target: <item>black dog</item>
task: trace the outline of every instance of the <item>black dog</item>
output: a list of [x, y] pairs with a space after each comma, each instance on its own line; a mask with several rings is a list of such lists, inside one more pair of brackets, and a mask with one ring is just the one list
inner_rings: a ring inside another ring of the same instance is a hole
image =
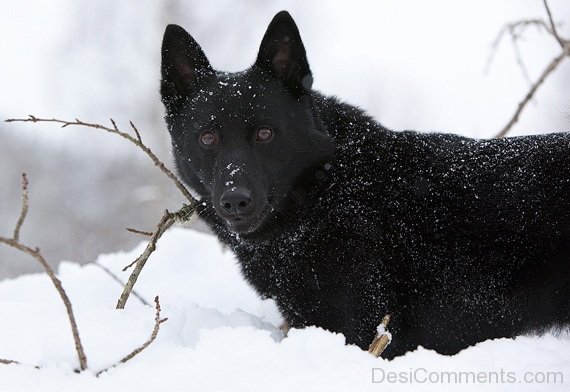
[[262, 296], [274, 298], [291, 327], [314, 325], [345, 334], [347, 342], [366, 349], [373, 339], [378, 321], [386, 314], [393, 316], [390, 327], [395, 339], [383, 355], [390, 359], [420, 345], [449, 355], [483, 340], [565, 327], [570, 321], [570, 134], [557, 134], [490, 140], [475, 140], [453, 135], [389, 131], [359, 109], [311, 90], [312, 76], [297, 27], [287, 11], [276, 14], [263, 39], [255, 65], [240, 73], [215, 72], [197, 43], [180, 26], [167, 26], [162, 47], [162, 78], [161, 91], [178, 171], [186, 183], [202, 197], [198, 213], [236, 254], [246, 278]]

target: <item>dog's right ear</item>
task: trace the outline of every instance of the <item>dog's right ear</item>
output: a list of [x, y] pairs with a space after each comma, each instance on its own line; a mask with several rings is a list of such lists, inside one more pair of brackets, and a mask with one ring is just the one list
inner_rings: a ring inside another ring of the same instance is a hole
[[180, 26], [171, 24], [167, 26], [164, 35], [162, 44], [161, 89], [162, 100], [168, 112], [184, 97], [190, 93], [205, 80], [214, 75], [214, 71], [204, 53], [196, 41]]
[[290, 14], [286, 11], [281, 11], [272, 19], [262, 40], [255, 66], [262, 70], [268, 71], [283, 82], [294, 94], [298, 96], [302, 95], [311, 89], [313, 79], [307, 59], [306, 52], [300, 36], [299, 30]]

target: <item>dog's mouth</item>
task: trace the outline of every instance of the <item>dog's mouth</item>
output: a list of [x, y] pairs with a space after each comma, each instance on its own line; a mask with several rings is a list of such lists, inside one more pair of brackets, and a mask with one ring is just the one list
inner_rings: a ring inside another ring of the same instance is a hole
[[220, 215], [225, 222], [229, 230], [235, 234], [244, 235], [252, 234], [262, 227], [274, 209], [268, 201], [260, 212], [245, 216], [226, 216]]
[[241, 218], [235, 218], [231, 219], [226, 219], [226, 223], [230, 231], [237, 234], [249, 234], [254, 232], [260, 225], [258, 219], [251, 218], [247, 219]]

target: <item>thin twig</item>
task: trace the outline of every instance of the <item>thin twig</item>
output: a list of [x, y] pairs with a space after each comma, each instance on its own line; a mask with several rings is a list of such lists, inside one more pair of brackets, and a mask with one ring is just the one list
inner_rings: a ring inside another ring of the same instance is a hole
[[148, 232], [139, 230], [138, 229], [130, 228], [126, 228], [126, 230], [132, 233], [139, 234], [145, 236], [150, 237], [154, 234], [152, 232]]
[[137, 128], [132, 121], [129, 121], [131, 127], [134, 131], [137, 137], [138, 141], [142, 144], [143, 144], [141, 136]]
[[[19, 242], [19, 231], [24, 221], [26, 214], [22, 213], [16, 227], [14, 238], [11, 239], [0, 237], [0, 242], [29, 255], [36, 259], [43, 268], [51, 280], [59, 294], [65, 306], [71, 327], [77, 353], [80, 365], [82, 371], [87, 369], [87, 359], [80, 338], [76, 322], [71, 303], [60, 281], [53, 270], [43, 256], [38, 248], [34, 249]], [[22, 185], [23, 203], [22, 211], [27, 210], [28, 196], [28, 181], [24, 172]]]
[[517, 109], [509, 121], [500, 132], [495, 135], [495, 138], [500, 138], [504, 137], [518, 120], [520, 114], [526, 105], [532, 98], [537, 90], [542, 84], [545, 80], [558, 66], [564, 59], [566, 57], [570, 55], [570, 44], [556, 57], [552, 60], [544, 70], [537, 81], [533, 84], [523, 99], [518, 105]]
[[125, 306], [131, 292], [143, 268], [151, 254], [155, 251], [157, 242], [168, 228], [169, 228], [177, 221], [185, 221], [190, 218], [196, 206], [188, 205], [184, 205], [181, 209], [173, 213], [171, 213], [166, 209], [163, 215], [151, 237], [147, 246], [143, 252], [135, 261], [123, 268], [123, 272], [134, 265], [135, 267], [129, 278], [119, 299], [116, 306], [117, 309], [123, 309]]
[[35, 123], [40, 122], [50, 122], [60, 124], [62, 128], [70, 126], [83, 126], [91, 128], [100, 129], [120, 136], [134, 144], [144, 151], [151, 159], [155, 165], [173, 181], [175, 185], [189, 202], [192, 206], [198, 203], [192, 196], [187, 189], [176, 176], [152, 151], [152, 150], [143, 143], [136, 127], [132, 126], [138, 137], [134, 137], [126, 132], [120, 131], [113, 120], [111, 119], [112, 127], [108, 127], [100, 124], [93, 123], [89, 123], [76, 119], [73, 121], [69, 121], [57, 119], [45, 119], [39, 118], [33, 115], [29, 115], [29, 117], [25, 119], [8, 119], [4, 122], [31, 122]]
[[391, 341], [391, 334], [387, 330], [388, 325], [390, 321], [390, 315], [385, 315], [382, 320], [378, 327], [376, 336], [371, 344], [370, 344], [368, 352], [376, 357], [379, 357]]
[[[525, 19], [506, 24], [502, 27], [491, 45], [491, 49], [484, 69], [484, 73], [487, 74], [491, 67], [495, 55], [498, 50], [499, 45], [503, 38], [507, 33], [510, 35], [512, 44], [516, 44], [528, 26], [535, 26], [538, 28], [544, 28], [548, 33], [552, 34], [552, 31], [549, 25], [541, 19]], [[517, 46], [515, 49], [515, 54], [517, 57], [517, 61], [521, 66], [522, 60]], [[523, 73], [527, 70], [524, 67]]]
[[0, 237], [0, 242], [18, 250], [31, 256], [37, 260], [46, 272], [59, 294], [65, 306], [71, 327], [76, 350], [80, 364], [80, 368], [82, 371], [87, 369], [87, 359], [81, 341], [71, 303], [63, 287], [61, 282], [40, 252], [39, 248], [32, 249], [32, 248], [12, 239]]
[[32, 367], [36, 369], [40, 369], [40, 367], [36, 365], [32, 365], [24, 363], [14, 360], [4, 359], [0, 358], [0, 364], [5, 365], [12, 365], [10, 364], [16, 365], [27, 366]]
[[542, 0], [548, 16], [549, 24], [541, 19], [535, 19], [523, 20], [511, 23], [503, 27], [499, 33], [493, 44], [487, 67], [489, 67], [495, 52], [503, 35], [508, 31], [511, 36], [517, 62], [522, 70], [524, 78], [529, 80], [528, 75], [520, 54], [517, 42], [528, 25], [535, 25], [544, 28], [548, 33], [554, 37], [562, 48], [562, 52], [549, 63], [536, 82], [531, 85], [529, 90], [518, 106], [508, 123], [495, 135], [495, 139], [503, 137], [507, 134], [517, 121], [522, 111], [528, 103], [533, 97], [538, 88], [542, 85], [545, 80], [559, 65], [563, 61], [565, 57], [570, 56], [570, 41], [562, 38], [558, 32], [551, 13], [547, 0]]
[[[124, 282], [116, 275], [110, 270], [101, 264], [96, 261], [93, 264], [102, 270], [109, 275], [112, 279], [118, 283], [124, 288], [125, 286], [125, 282]], [[132, 295], [138, 299], [141, 303], [145, 305], [150, 306], [150, 305], [138, 292], [133, 289], [132, 291]]]
[[150, 255], [155, 250], [157, 241], [168, 228], [170, 228], [175, 221], [171, 213], [166, 209], [161, 219], [157, 225], [156, 229], [151, 236], [150, 240], [144, 252], [135, 260], [129, 264], [122, 268], [123, 273], [134, 265], [139, 263], [144, 264]]
[[23, 224], [28, 212], [29, 207], [28, 188], [28, 181], [26, 173], [22, 173], [22, 206], [20, 215], [14, 230], [13, 239], [18, 243], [19, 239], [20, 230]]
[[551, 30], [550, 32], [555, 38], [558, 42], [562, 49], [564, 49], [566, 44], [565, 40], [561, 38], [562, 37], [558, 34], [557, 29], [552, 16], [547, 0], [543, 0], [544, 6], [548, 15]]
[[127, 362], [146, 349], [156, 338], [159, 332], [160, 328], [160, 324], [168, 320], [168, 318], [163, 318], [161, 319], [160, 315], [161, 309], [159, 299], [157, 295], [154, 300], [155, 304], [155, 323], [151, 334], [148, 340], [124, 357], [119, 361], [115, 364], [109, 367], [98, 372], [96, 375], [96, 377], [112, 368], [116, 367], [118, 364]]
[[8, 365], [11, 364], [21, 364], [20, 362], [13, 360], [9, 360], [0, 358], [0, 364]]
[[116, 308], [123, 309], [130, 293], [142, 269], [149, 257], [155, 249], [157, 241], [162, 235], [176, 220], [181, 221], [187, 221], [193, 213], [198, 203], [192, 196], [187, 189], [172, 171], [168, 169], [160, 159], [143, 143], [138, 130], [134, 124], [130, 122], [132, 128], [136, 135], [136, 138], [129, 134], [120, 130], [113, 119], [110, 119], [111, 123], [111, 127], [95, 123], [89, 123], [76, 119], [73, 121], [69, 121], [52, 118], [53, 119], [45, 119], [39, 118], [33, 115], [29, 115], [28, 119], [7, 119], [6, 122], [50, 122], [60, 124], [64, 128], [71, 125], [82, 126], [103, 130], [120, 136], [129, 141], [141, 149], [150, 157], [154, 164], [160, 168], [162, 172], [170, 178], [183, 195], [187, 198], [190, 203], [183, 206], [180, 210], [173, 214], [167, 213], [159, 223], [155, 232], [151, 234], [150, 242], [144, 251], [128, 268], [136, 263], [138, 265], [131, 274], [119, 299]]

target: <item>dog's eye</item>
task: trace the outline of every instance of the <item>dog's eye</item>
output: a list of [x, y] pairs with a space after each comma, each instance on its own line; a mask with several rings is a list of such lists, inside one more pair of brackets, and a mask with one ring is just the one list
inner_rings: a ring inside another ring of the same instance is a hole
[[264, 142], [268, 141], [272, 138], [273, 134], [273, 130], [267, 127], [260, 127], [257, 131], [256, 137], [256, 141], [259, 141]]
[[200, 134], [200, 141], [203, 145], [207, 146], [211, 146], [215, 144], [217, 141], [216, 135], [211, 131], [205, 131]]

